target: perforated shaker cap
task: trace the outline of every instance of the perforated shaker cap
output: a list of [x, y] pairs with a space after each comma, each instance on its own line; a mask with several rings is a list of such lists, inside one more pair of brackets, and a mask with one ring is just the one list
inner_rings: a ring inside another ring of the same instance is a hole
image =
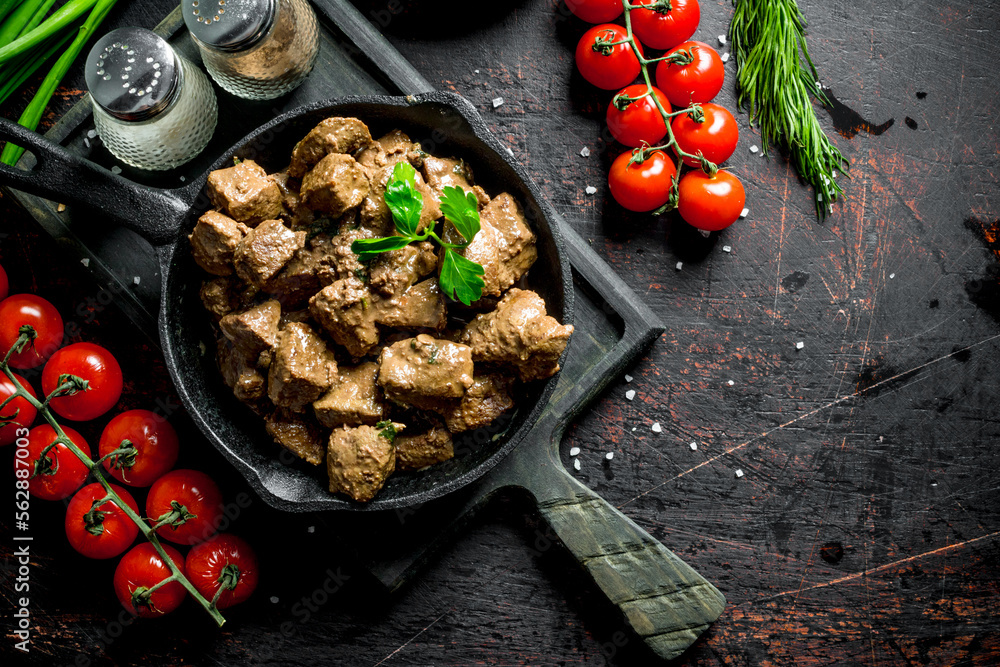
[[150, 119], [170, 105], [177, 93], [180, 75], [179, 63], [173, 49], [163, 38], [146, 29], [130, 27], [114, 30], [98, 40], [90, 52], [85, 65], [85, 78], [89, 92], [97, 104], [112, 116], [127, 121], [140, 121]]
[[273, 24], [279, 0], [181, 0], [182, 13], [186, 25], [194, 38], [203, 45], [223, 51], [240, 51], [248, 48], [260, 40], [270, 29]]

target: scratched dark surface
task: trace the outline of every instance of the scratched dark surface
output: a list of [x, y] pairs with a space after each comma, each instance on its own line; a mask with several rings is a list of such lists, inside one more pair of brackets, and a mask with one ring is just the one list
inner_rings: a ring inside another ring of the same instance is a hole
[[[730, 602], [727, 612], [679, 662], [700, 665], [994, 665], [1000, 663], [998, 441], [996, 353], [1000, 344], [1000, 147], [994, 125], [1000, 110], [997, 33], [1000, 11], [993, 2], [804, 1], [812, 56], [840, 106], [820, 118], [853, 166], [844, 197], [822, 225], [814, 219], [811, 196], [779, 156], [766, 160], [748, 150], [761, 140], [738, 114], [743, 137], [730, 165], [747, 186], [749, 217], [707, 241], [670, 216], [657, 220], [625, 213], [606, 196], [605, 169], [620, 149], [601, 142], [606, 94], [592, 91], [573, 70], [572, 49], [585, 27], [552, 0], [481, 4], [356, 1], [432, 84], [461, 93], [478, 106], [553, 203], [666, 322], [667, 332], [642, 362], [570, 429], [565, 445], [581, 447], [582, 479], [720, 587]], [[9, 633], [0, 646], [2, 664], [24, 664], [647, 665], [651, 660], [558, 545], [549, 549], [544, 528], [518, 498], [508, 498], [481, 517], [413, 585], [388, 598], [329, 539], [322, 516], [279, 516], [254, 498], [232, 526], [258, 546], [266, 568], [259, 592], [221, 631], [213, 631], [194, 605], [156, 624], [109, 625], [120, 612], [110, 587], [113, 564], [85, 562], [64, 544], [61, 505], [33, 505], [32, 652], [27, 659], [13, 651]], [[128, 408], [171, 403], [163, 363], [113, 307], [88, 311], [87, 299], [101, 296], [9, 200], [4, 200], [0, 256], [17, 291], [37, 291], [53, 300], [88, 338], [125, 351]], [[196, 451], [199, 440], [177, 415], [190, 437], [186, 461], [217, 473], [231, 501], [245, 488], [213, 451]], [[728, 1], [704, 1], [698, 38], [716, 45], [732, 13]], [[112, 21], [153, 26], [172, 3], [150, 0], [119, 11]], [[346, 583], [313, 611], [302, 605], [337, 570]], [[2, 592], [7, 609], [14, 598], [9, 539], [3, 541]], [[56, 117], [80, 96], [70, 81], [49, 117]], [[731, 60], [720, 102], [735, 107]], [[15, 117], [24, 103], [9, 102], [2, 112]], [[10, 511], [2, 511], [0, 525], [10, 535]], [[96, 443], [101, 423], [83, 430]]]

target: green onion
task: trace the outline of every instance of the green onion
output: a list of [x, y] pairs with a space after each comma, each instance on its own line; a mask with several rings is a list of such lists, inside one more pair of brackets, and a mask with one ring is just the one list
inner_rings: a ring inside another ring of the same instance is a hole
[[5, 46], [20, 36], [34, 29], [41, 21], [54, 3], [54, 0], [48, 0], [38, 5], [32, 2], [23, 2], [0, 26], [0, 46]]
[[0, 21], [4, 20], [10, 12], [17, 8], [24, 0], [0, 0]]
[[54, 4], [56, 0], [46, 0], [43, 4], [36, 9], [30, 20], [25, 26], [17, 35], [19, 37], [24, 35], [32, 31], [40, 24]]
[[40, 66], [46, 62], [57, 52], [63, 48], [75, 36], [75, 31], [69, 31], [58, 41], [44, 49], [37, 48], [16, 61], [9, 62], [15, 65], [10, 72], [4, 71], [2, 78], [3, 82], [0, 86], [0, 104], [4, 103]]
[[0, 62], [4, 62], [46, 40], [74, 22], [87, 11], [93, 9], [99, 0], [70, 0], [43, 23], [31, 31], [0, 48]]

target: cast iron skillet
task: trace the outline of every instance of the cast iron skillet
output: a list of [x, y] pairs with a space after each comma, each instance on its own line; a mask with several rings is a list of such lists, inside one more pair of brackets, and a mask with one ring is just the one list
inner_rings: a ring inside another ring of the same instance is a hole
[[[77, 204], [97, 210], [90, 218], [94, 224], [119, 224], [134, 230], [155, 246], [163, 278], [158, 328], [166, 362], [183, 403], [205, 436], [224, 454], [269, 504], [289, 511], [389, 509], [416, 505], [439, 497], [481, 477], [514, 448], [529, 431], [553, 391], [558, 376], [529, 385], [520, 397], [513, 418], [501, 418], [491, 427], [456, 438], [456, 458], [419, 473], [393, 475], [374, 500], [362, 505], [328, 493], [325, 470], [303, 464], [274, 444], [264, 431], [264, 422], [236, 400], [221, 379], [214, 360], [215, 341], [197, 292], [205, 273], [193, 262], [187, 237], [198, 216], [211, 205], [203, 192], [207, 172], [183, 189], [165, 190], [136, 185], [6, 120], [0, 119], [0, 136], [28, 148], [38, 161], [31, 172], [0, 165], [1, 183], [63, 203]], [[254, 159], [270, 173], [286, 167], [294, 144], [322, 119], [331, 116], [356, 116], [365, 121], [375, 137], [398, 126], [434, 155], [463, 157], [473, 168], [477, 181], [490, 193], [509, 192], [519, 200], [538, 239], [539, 258], [529, 273], [529, 285], [545, 299], [549, 313], [563, 323], [571, 323], [573, 291], [568, 263], [562, 253], [558, 227], [550, 223], [548, 207], [527, 175], [490, 133], [472, 105], [456, 94], [438, 92], [406, 97], [373, 96], [347, 97], [309, 105], [275, 118], [220, 157], [210, 170], [230, 166], [234, 157]]]

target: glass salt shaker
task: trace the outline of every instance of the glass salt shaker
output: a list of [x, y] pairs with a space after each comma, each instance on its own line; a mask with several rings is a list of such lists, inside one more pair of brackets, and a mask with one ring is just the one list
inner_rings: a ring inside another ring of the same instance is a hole
[[115, 157], [137, 168], [149, 170], [167, 170], [185, 163], [202, 151], [211, 138], [217, 122], [217, 107], [215, 94], [208, 79], [200, 69], [176, 53], [162, 37], [142, 28], [121, 28], [107, 34], [94, 45], [86, 61], [85, 80], [92, 99], [96, 129], [106, 147]]
[[315, 13], [307, 0], [181, 0], [184, 21], [200, 50], [206, 70], [222, 88], [241, 98], [259, 100], [276, 98], [298, 87], [312, 70], [319, 48], [319, 32]]

